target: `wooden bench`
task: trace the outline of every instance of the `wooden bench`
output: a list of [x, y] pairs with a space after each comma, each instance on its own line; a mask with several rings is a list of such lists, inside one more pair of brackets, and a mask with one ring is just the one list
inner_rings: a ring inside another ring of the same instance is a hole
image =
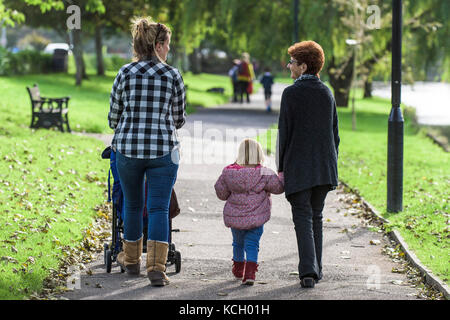
[[64, 132], [63, 124], [65, 124], [68, 132], [71, 132], [68, 117], [68, 102], [71, 97], [52, 98], [42, 97], [36, 83], [33, 87], [26, 87], [31, 100], [32, 116], [30, 128], [49, 128], [55, 126], [59, 128], [61, 132]]

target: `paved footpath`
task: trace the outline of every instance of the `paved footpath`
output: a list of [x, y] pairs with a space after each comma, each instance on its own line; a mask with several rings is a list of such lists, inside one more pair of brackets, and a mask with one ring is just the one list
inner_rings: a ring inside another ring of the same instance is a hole
[[[255, 286], [244, 286], [231, 275], [232, 239], [230, 230], [224, 226], [222, 216], [223, 202], [217, 199], [213, 186], [223, 167], [232, 161], [241, 138], [254, 129], [266, 128], [277, 121], [282, 85], [276, 85], [274, 95], [274, 113], [265, 113], [262, 92], [252, 95], [252, 104], [229, 104], [215, 108], [203, 109], [189, 116], [185, 127], [179, 132], [182, 143], [182, 159], [175, 187], [182, 210], [181, 214], [173, 220], [173, 227], [181, 231], [173, 233], [173, 241], [182, 255], [181, 273], [176, 274], [173, 266], [167, 267], [171, 284], [163, 288], [151, 287], [146, 276], [144, 255], [139, 278], [120, 273], [120, 269], [114, 265], [111, 274], [106, 273], [103, 263], [103, 253], [99, 254], [98, 259], [86, 267], [88, 271], [81, 274], [81, 287], [65, 294], [67, 299], [139, 299], [152, 300], [157, 299], [211, 300], [234, 299], [257, 300], [263, 299], [308, 300], [329, 299], [333, 300], [416, 299], [417, 289], [407, 285], [406, 275], [392, 272], [399, 265], [382, 253], [383, 245], [388, 243], [382, 234], [370, 231], [360, 219], [351, 214], [352, 210], [345, 200], [346, 195], [339, 189], [328, 194], [324, 211], [324, 233], [323, 278], [314, 289], [304, 289], [300, 287], [297, 270], [298, 254], [290, 207], [283, 194], [273, 196], [273, 207], [271, 220], [267, 223], [260, 243], [259, 270]], [[224, 141], [226, 130], [241, 128], [235, 143]], [[371, 240], [381, 241], [379, 245], [370, 245]], [[275, 170], [272, 158], [267, 162]], [[105, 137], [106, 144], [110, 137]]]

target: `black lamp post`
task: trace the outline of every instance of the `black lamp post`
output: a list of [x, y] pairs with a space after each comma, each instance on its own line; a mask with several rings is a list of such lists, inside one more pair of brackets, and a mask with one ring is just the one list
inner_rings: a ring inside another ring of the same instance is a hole
[[391, 87], [392, 91], [391, 100], [392, 107], [388, 122], [388, 146], [387, 169], [387, 210], [390, 212], [398, 212], [403, 210], [402, 200], [403, 196], [403, 150], [404, 122], [402, 112], [400, 107], [401, 99], [401, 67], [402, 45], [402, 0], [393, 0], [392, 43], [392, 64]]
[[299, 41], [298, 24], [298, 20], [299, 4], [299, 0], [293, 0], [293, 7], [294, 23], [293, 38], [293, 42], [296, 43]]

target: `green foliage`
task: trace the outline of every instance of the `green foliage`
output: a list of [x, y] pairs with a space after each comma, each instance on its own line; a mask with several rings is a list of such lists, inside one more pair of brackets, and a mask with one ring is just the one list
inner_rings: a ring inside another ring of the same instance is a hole
[[47, 45], [51, 42], [51, 40], [41, 35], [35, 31], [29, 33], [19, 40], [18, 45], [19, 48], [24, 49], [30, 49], [38, 51], [43, 51]]
[[437, 76], [436, 81], [448, 79], [448, 60], [450, 56], [449, 40], [450, 30], [450, 3], [447, 1], [433, 0], [406, 0], [404, 4], [404, 23], [406, 27], [404, 34], [404, 47], [408, 49], [403, 51], [404, 60], [404, 64], [410, 68], [411, 77], [416, 80], [423, 80], [427, 78], [427, 73], [432, 72]]
[[42, 13], [44, 13], [53, 9], [58, 10], [63, 10], [64, 8], [64, 2], [61, 0], [23, 0], [26, 4], [30, 5], [37, 6], [39, 7]]
[[39, 51], [30, 50], [26, 50], [20, 51], [16, 53], [12, 53], [1, 47], [0, 48], [0, 75], [18, 75], [29, 74], [46, 73], [51, 71], [52, 55], [39, 52]]
[[[106, 71], [116, 72], [124, 65], [131, 62], [129, 59], [123, 58], [117, 55], [107, 55], [103, 57], [104, 67]], [[83, 55], [86, 67], [88, 73], [95, 73], [97, 64], [97, 58], [95, 54], [87, 53]], [[75, 71], [75, 68], [73, 56], [70, 59], [69, 72]]]
[[11, 9], [5, 6], [4, 1], [5, 0], [0, 0], [0, 21], [1, 21], [0, 25], [13, 26], [17, 23], [23, 23], [25, 18], [24, 15], [16, 10]]

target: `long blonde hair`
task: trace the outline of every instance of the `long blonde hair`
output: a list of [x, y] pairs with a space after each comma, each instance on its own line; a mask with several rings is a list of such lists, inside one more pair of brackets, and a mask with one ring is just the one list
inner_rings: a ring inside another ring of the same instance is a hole
[[237, 165], [261, 165], [264, 161], [264, 155], [263, 150], [260, 143], [253, 139], [247, 138], [240, 143], [238, 150], [238, 155], [236, 161]]
[[164, 43], [171, 34], [170, 28], [163, 24], [154, 22], [151, 17], [136, 17], [132, 20], [131, 29], [132, 37], [133, 53], [135, 60], [139, 61], [149, 59], [154, 55], [162, 62], [165, 63], [155, 50], [157, 43]]

